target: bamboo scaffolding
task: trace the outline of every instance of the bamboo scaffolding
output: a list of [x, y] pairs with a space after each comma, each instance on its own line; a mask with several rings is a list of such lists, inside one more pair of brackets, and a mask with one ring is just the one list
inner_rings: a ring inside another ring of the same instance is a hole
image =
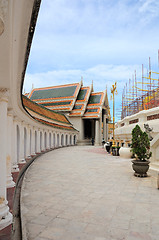
[[[159, 77], [155, 78], [154, 75], [159, 75], [159, 72], [155, 71], [152, 71], [151, 66], [151, 60], [149, 56], [149, 62], [146, 77], [144, 71], [145, 70], [143, 64], [142, 65], [142, 71], [141, 80], [137, 79], [136, 75], [136, 71], [135, 69], [133, 76], [132, 74], [132, 79], [129, 79], [128, 84], [126, 83], [123, 90], [122, 97], [122, 109], [121, 118], [131, 115], [138, 112], [142, 110], [146, 110], [154, 107], [159, 106]], [[158, 68], [159, 66], [159, 49], [158, 51]]]

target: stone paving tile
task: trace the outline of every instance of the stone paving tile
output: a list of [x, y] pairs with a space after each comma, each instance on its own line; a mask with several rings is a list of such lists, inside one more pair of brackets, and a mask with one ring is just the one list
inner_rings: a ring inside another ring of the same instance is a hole
[[40, 225], [31, 223], [27, 223], [26, 228], [29, 229], [29, 239], [34, 239], [45, 229], [45, 225]]
[[59, 149], [48, 153], [37, 159], [31, 166], [25, 175], [22, 188], [21, 206], [23, 226], [28, 236], [28, 240], [125, 240], [159, 240], [159, 231], [159, 192], [156, 186], [156, 180], [153, 176], [145, 178], [134, 178], [130, 160], [114, 157], [108, 154], [100, 147], [94, 147], [90, 146], [80, 147], [76, 147]]

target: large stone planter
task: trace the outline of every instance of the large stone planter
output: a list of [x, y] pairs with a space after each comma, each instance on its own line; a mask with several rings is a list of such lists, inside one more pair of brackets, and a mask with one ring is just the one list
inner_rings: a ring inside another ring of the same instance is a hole
[[127, 147], [121, 147], [119, 151], [119, 153], [120, 157], [130, 159], [132, 155], [131, 150], [131, 148]]
[[147, 177], [147, 172], [149, 168], [149, 165], [150, 161], [146, 160], [148, 161], [133, 160], [132, 161], [132, 167], [135, 172], [134, 175], [138, 177]]

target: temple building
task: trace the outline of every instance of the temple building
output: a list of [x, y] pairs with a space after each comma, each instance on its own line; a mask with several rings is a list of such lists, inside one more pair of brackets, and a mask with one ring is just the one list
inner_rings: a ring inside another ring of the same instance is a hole
[[107, 90], [99, 92], [94, 92], [93, 87], [93, 83], [89, 86], [83, 87], [83, 80], [77, 83], [55, 86], [40, 88], [33, 88], [29, 94], [25, 94], [30, 100], [39, 104], [44, 107], [54, 111], [59, 112], [65, 115], [75, 128], [79, 131], [78, 142], [76, 142], [80, 145], [91, 144], [91, 140], [94, 139], [96, 145], [101, 145], [103, 140], [108, 141], [108, 123], [110, 119], [110, 112], [107, 93]]

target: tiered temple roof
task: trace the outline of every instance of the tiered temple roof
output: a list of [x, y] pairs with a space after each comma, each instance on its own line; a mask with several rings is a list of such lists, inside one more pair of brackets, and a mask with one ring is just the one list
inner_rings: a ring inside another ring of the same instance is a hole
[[29, 100], [30, 99], [45, 107], [49, 108], [49, 109], [58, 111], [67, 112], [71, 111], [73, 108], [80, 89], [81, 87], [81, 83], [76, 83], [72, 84], [62, 85], [49, 87], [41, 88], [34, 88], [28, 96]]
[[34, 88], [28, 96], [28, 98], [42, 106], [52, 110], [59, 111], [65, 113], [67, 113], [69, 117], [81, 117], [85, 119], [88, 118], [100, 118], [102, 111], [103, 107], [109, 111], [109, 106], [107, 96], [107, 92], [106, 90], [102, 92], [93, 92], [93, 84], [92, 82], [91, 86], [83, 87], [83, 85], [82, 81], [78, 83], [62, 85], [49, 87], [39, 88]]
[[55, 127], [56, 128], [71, 130], [75, 130], [72, 125], [69, 121], [64, 114], [58, 113], [49, 109], [46, 108], [36, 103], [29, 99], [25, 96], [23, 94], [22, 99], [22, 101], [25, 108], [32, 117], [36, 120], [44, 124]]
[[106, 92], [98, 92], [96, 93], [92, 93], [90, 96], [87, 107], [85, 113], [83, 117], [86, 118], [99, 118], [102, 111], [102, 106], [103, 108], [105, 98]]
[[77, 97], [77, 99], [75, 103], [74, 107], [70, 113], [69, 116], [83, 116], [85, 112], [87, 105], [91, 92], [92, 88], [90, 87], [81, 87], [81, 88]]

